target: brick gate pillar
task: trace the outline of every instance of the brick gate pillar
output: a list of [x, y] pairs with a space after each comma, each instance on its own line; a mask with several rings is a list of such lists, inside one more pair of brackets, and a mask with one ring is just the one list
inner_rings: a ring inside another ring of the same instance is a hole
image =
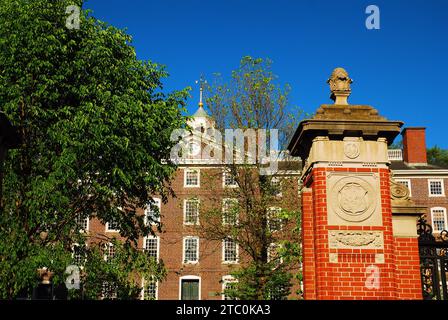
[[[335, 104], [321, 106], [313, 118], [301, 122], [288, 147], [292, 156], [300, 156], [303, 161], [302, 183], [304, 187], [302, 195], [302, 217], [304, 293], [305, 299], [382, 299], [421, 298], [418, 247], [416, 239], [416, 210], [409, 205], [409, 199], [402, 199], [398, 221], [393, 215], [391, 184], [387, 147], [399, 133], [403, 123], [399, 121], [390, 121], [379, 115], [377, 109], [364, 105], [349, 105], [346, 100], [350, 94], [351, 79], [343, 68], [336, 68], [328, 81]], [[404, 253], [408, 259], [404, 263]]]

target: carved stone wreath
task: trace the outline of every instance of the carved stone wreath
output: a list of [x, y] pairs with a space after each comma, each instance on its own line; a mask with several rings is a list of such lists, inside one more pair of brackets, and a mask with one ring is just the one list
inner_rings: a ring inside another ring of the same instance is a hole
[[358, 247], [371, 248], [379, 248], [383, 247], [383, 239], [382, 232], [378, 231], [335, 231], [329, 230], [329, 240], [330, 248]]

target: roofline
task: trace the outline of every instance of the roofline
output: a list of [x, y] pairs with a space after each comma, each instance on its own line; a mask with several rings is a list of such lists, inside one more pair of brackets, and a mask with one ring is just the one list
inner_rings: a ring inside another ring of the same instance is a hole
[[448, 175], [448, 169], [432, 169], [434, 170], [428, 169], [415, 169], [401, 170], [397, 170], [391, 169], [391, 170], [394, 174], [398, 174], [417, 175]]
[[413, 129], [424, 130], [426, 129], [426, 127], [418, 126], [414, 127], [407, 127], [403, 128], [402, 132], [403, 130], [403, 132], [409, 129]]

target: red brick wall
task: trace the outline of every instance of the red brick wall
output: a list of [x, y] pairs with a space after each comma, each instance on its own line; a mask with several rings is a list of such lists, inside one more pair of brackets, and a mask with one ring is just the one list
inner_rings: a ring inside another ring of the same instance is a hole
[[396, 264], [397, 286], [398, 291], [396, 296], [400, 299], [415, 299], [422, 300], [422, 292], [420, 270], [420, 264], [417, 238], [409, 238], [395, 237], [395, 250]]
[[[184, 264], [182, 260], [183, 256], [183, 236], [198, 236], [198, 232], [190, 226], [184, 226], [183, 199], [198, 197], [201, 201], [201, 207], [211, 205], [211, 202], [223, 196], [222, 179], [222, 169], [202, 167], [200, 171], [200, 188], [184, 188], [184, 169], [179, 167], [172, 181], [172, 187], [175, 192], [176, 197], [170, 197], [167, 203], [161, 203], [161, 213], [162, 231], [160, 235], [159, 257], [164, 263], [168, 273], [166, 280], [159, 283], [158, 292], [158, 299], [179, 300], [179, 279], [183, 276], [201, 276], [201, 300], [218, 300], [222, 299], [221, 293], [222, 289], [221, 277], [229, 275], [233, 268], [239, 268], [240, 264], [228, 264], [222, 263], [222, 243], [218, 241], [212, 241], [199, 237], [199, 262], [195, 264]], [[89, 229], [90, 234], [105, 234], [105, 226], [96, 219], [91, 219]], [[290, 191], [294, 194], [285, 194], [284, 197], [294, 197], [294, 201], [291, 200], [291, 207], [299, 207], [297, 192], [298, 187], [296, 182]], [[291, 296], [296, 297], [294, 293], [300, 287], [296, 280], [293, 285]], [[240, 262], [244, 264], [245, 258], [244, 253], [239, 249]], [[143, 237], [138, 240], [138, 247], [143, 249]], [[119, 237], [119, 233], [108, 233], [109, 236], [114, 235]], [[143, 210], [139, 209], [138, 213], [143, 214]]]
[[[177, 197], [170, 198], [166, 204], [162, 204], [161, 208], [163, 228], [164, 232], [160, 236], [160, 256], [168, 270], [168, 278], [159, 285], [158, 299], [179, 299], [179, 278], [183, 276], [192, 275], [201, 277], [201, 299], [206, 300], [221, 300], [222, 296], [216, 294], [222, 292], [222, 285], [221, 280], [223, 276], [229, 275], [232, 269], [239, 268], [240, 264], [222, 264], [222, 243], [218, 241], [212, 241], [199, 237], [199, 263], [191, 265], [182, 263], [183, 236], [197, 236], [197, 232], [191, 227], [183, 225], [183, 200], [189, 198], [197, 196], [201, 201], [201, 208], [212, 204], [210, 202], [223, 197], [222, 178], [222, 169], [201, 168], [200, 188], [185, 188], [183, 169], [178, 169], [172, 185]], [[295, 203], [291, 202], [291, 207], [299, 207], [297, 192], [298, 188], [297, 184], [289, 191], [294, 193]], [[241, 248], [239, 254], [241, 264], [247, 261]], [[293, 293], [299, 288], [299, 284], [294, 281], [291, 296], [297, 296]], [[289, 199], [292, 195], [284, 193], [283, 197]]]
[[304, 291], [303, 295], [304, 299], [311, 300], [316, 299], [316, 285], [315, 252], [314, 248], [315, 246], [313, 211], [313, 199], [311, 191], [304, 191], [302, 195], [302, 265], [303, 281]]
[[[352, 168], [314, 168], [309, 178], [310, 182], [307, 186], [312, 188], [312, 192], [304, 193], [303, 198], [304, 275], [305, 299], [357, 299], [361, 300], [370, 299], [386, 299], [409, 298], [408, 294], [415, 295], [411, 298], [418, 298], [416, 289], [421, 290], [415, 279], [419, 276], [419, 271], [414, 268], [418, 265], [418, 248], [416, 240], [395, 243], [392, 231], [392, 220], [390, 194], [390, 173], [388, 169]], [[376, 172], [380, 178], [381, 201], [383, 220], [383, 226], [327, 226], [326, 184], [326, 171], [365, 172]], [[329, 249], [328, 244], [328, 230], [375, 230], [382, 231], [384, 236], [384, 249]], [[379, 285], [373, 288], [366, 285], [366, 280], [371, 275], [368, 268], [373, 268], [379, 272]], [[401, 257], [411, 254], [411, 262], [404, 262], [396, 263], [396, 257]], [[338, 263], [330, 263], [329, 257], [331, 252], [338, 254]], [[384, 254], [384, 263], [375, 263], [375, 254]], [[397, 273], [397, 268], [401, 267], [403, 263], [410, 263], [411, 269], [406, 268]], [[397, 278], [403, 274], [407, 274], [400, 283]], [[404, 288], [399, 286], [405, 284]], [[403, 248], [403, 252], [398, 251]], [[313, 259], [315, 264], [313, 269]]]
[[[443, 180], [445, 192], [445, 196], [439, 197], [429, 196], [428, 183], [429, 178], [408, 178], [411, 183], [411, 197], [417, 205], [426, 206], [427, 208], [427, 221], [430, 225], [432, 223], [431, 214], [431, 208], [436, 207], [440, 207], [445, 208], [448, 212], [448, 189], [447, 191], [448, 183], [448, 178], [440, 178]], [[399, 179], [403, 177], [397, 177]], [[433, 178], [436, 179], [441, 179], [439, 178]]]
[[158, 299], [179, 299], [179, 277], [191, 275], [201, 277], [201, 298], [205, 300], [216, 300], [222, 299], [221, 295], [216, 295], [222, 291], [222, 285], [220, 282], [223, 276], [228, 275], [232, 269], [239, 266], [236, 264], [222, 264], [222, 245], [220, 241], [209, 241], [203, 238], [199, 237], [199, 261], [195, 264], [184, 264], [182, 260], [183, 254], [183, 237], [188, 236], [197, 236], [197, 232], [191, 226], [184, 226], [183, 205], [184, 199], [198, 197], [201, 201], [201, 206], [204, 206], [210, 197], [210, 189], [207, 185], [209, 180], [207, 176], [216, 176], [216, 192], [222, 192], [222, 172], [218, 169], [206, 169], [202, 168], [200, 171], [201, 175], [199, 188], [184, 188], [184, 170], [179, 168], [173, 180], [172, 185], [177, 197], [170, 198], [167, 203], [162, 204], [161, 209], [161, 220], [163, 224], [163, 231], [160, 235], [160, 257], [164, 262], [168, 272], [168, 278], [159, 284]]

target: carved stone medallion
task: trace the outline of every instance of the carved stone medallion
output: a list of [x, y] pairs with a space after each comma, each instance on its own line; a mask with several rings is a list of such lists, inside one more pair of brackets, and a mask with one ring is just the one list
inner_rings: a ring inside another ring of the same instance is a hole
[[344, 148], [344, 153], [348, 158], [353, 159], [357, 158], [359, 156], [360, 152], [358, 144], [353, 142], [348, 142], [350, 143], [345, 143]]
[[331, 195], [330, 196], [332, 207], [336, 214], [345, 221], [354, 222], [358, 222], [366, 220], [372, 215], [375, 210], [377, 202], [376, 199], [377, 196], [369, 183], [360, 177], [351, 176], [349, 177], [344, 177], [335, 183], [331, 191]]
[[349, 182], [344, 185], [339, 191], [338, 198], [340, 208], [345, 212], [350, 215], [360, 215], [368, 209], [368, 205], [369, 199], [367, 190], [359, 184], [355, 182]]

